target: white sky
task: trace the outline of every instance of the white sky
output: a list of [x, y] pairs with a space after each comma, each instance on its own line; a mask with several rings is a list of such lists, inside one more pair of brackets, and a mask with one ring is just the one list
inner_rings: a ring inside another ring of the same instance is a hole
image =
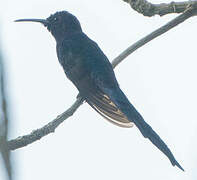
[[[118, 180], [142, 179], [177, 180], [197, 180], [197, 158], [196, 154], [197, 148], [196, 138], [197, 118], [196, 110], [197, 104], [197, 90], [196, 79], [197, 75], [196, 48], [196, 18], [192, 18], [174, 29], [143, 47], [131, 55], [122, 63], [115, 70], [120, 86], [145, 119], [162, 138], [170, 148], [177, 159], [187, 172], [182, 172], [177, 168], [172, 167], [168, 159], [146, 139], [144, 139], [136, 127], [129, 129], [119, 128], [107, 122], [86, 104], [80, 107], [76, 113], [62, 124], [54, 133], [26, 147], [12, 152], [15, 180], [56, 179], [63, 179], [76, 180], [80, 179], [91, 180], [109, 179]], [[152, 18], [144, 17], [133, 11], [129, 6], [121, 0], [102, 0], [98, 1], [82, 0], [61, 0], [57, 1], [51, 0], [22, 0], [14, 1], [8, 0], [1, 3], [0, 12], [2, 49], [4, 53], [9, 79], [8, 87], [11, 101], [11, 128], [10, 139], [26, 134], [46, 124], [68, 108], [74, 101], [78, 91], [66, 77], [57, 60], [54, 39], [44, 27], [35, 23], [14, 23], [13, 20], [21, 18], [46, 18], [51, 14], [60, 10], [67, 10], [77, 16], [85, 33], [98, 43], [107, 56], [111, 60], [130, 45], [176, 16], [177, 15], [169, 15], [161, 18], [157, 16]], [[0, 173], [0, 179], [4, 179]]]

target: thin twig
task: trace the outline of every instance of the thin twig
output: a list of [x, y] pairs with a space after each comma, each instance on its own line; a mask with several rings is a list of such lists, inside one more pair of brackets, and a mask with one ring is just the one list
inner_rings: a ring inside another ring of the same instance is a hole
[[151, 3], [146, 0], [122, 0], [124, 1], [130, 4], [130, 5], [133, 9], [139, 13], [143, 14], [145, 16], [152, 17], [150, 16], [158, 15], [162, 16], [167, 14], [174, 13], [183, 13], [189, 7], [197, 4], [197, 1], [195, 0], [190, 0], [182, 2], [175, 2], [167, 3], [155, 4]]
[[[76, 101], [75, 102], [69, 109], [52, 121], [43, 127], [34, 131], [33, 130], [30, 134], [19, 137], [13, 140], [8, 141], [8, 147], [10, 150], [14, 150], [25, 146], [32, 143], [37, 140], [38, 140], [47, 135], [55, 131], [55, 130], [62, 122], [68, 118], [73, 115], [73, 114], [83, 102], [83, 99], [79, 96], [78, 96]], [[157, 30], [151, 33], [147, 36], [135, 43], [123, 52], [111, 62], [114, 69], [123, 59], [124, 59], [140, 47], [160, 35], [166, 32], [187, 19], [197, 14], [197, 8], [191, 8], [185, 12], [184, 13], [168, 23]]]

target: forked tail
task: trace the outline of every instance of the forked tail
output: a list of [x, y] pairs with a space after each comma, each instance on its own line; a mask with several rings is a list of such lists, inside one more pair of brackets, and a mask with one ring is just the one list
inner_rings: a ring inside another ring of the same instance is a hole
[[178, 162], [177, 162], [172, 153], [168, 147], [155, 131], [151, 128], [151, 126], [146, 123], [143, 118], [137, 111], [133, 105], [129, 102], [127, 98], [121, 90], [122, 89], [118, 88], [114, 90], [109, 90], [105, 89], [110, 97], [111, 99], [116, 105], [127, 117], [130, 121], [134, 122], [134, 123], [138, 128], [144, 137], [149, 139], [156, 147], [166, 155], [171, 162], [173, 166], [177, 166], [178, 167], [182, 170], [184, 171], [184, 170]]

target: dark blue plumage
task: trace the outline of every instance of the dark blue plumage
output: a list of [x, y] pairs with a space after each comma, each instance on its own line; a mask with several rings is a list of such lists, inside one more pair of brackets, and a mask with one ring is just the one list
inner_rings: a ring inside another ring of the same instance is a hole
[[45, 20], [36, 19], [22, 19], [16, 21], [31, 21], [40, 22], [45, 25], [55, 38], [57, 43], [57, 51], [58, 59], [64, 70], [67, 77], [72, 81], [79, 91], [81, 96], [85, 99], [88, 104], [104, 117], [111, 122], [122, 127], [132, 127], [133, 123], [136, 125], [144, 137], [147, 138], [169, 158], [173, 166], [176, 166], [183, 170], [179, 163], [175, 159], [171, 151], [154, 130], [145, 122], [143, 118], [129, 101], [120, 88], [116, 79], [112, 66], [108, 59], [98, 45], [87, 36], [82, 30], [79, 22], [76, 17], [66, 11], [56, 13]]

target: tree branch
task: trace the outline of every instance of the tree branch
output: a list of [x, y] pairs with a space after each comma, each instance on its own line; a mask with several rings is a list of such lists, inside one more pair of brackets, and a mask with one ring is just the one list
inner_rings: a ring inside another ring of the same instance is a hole
[[159, 15], [161, 16], [172, 13], [182, 13], [190, 7], [197, 4], [197, 2], [196, 0], [192, 0], [181, 2], [174, 2], [168, 3], [154, 4], [149, 2], [145, 0], [122, 0], [130, 4], [131, 8], [132, 8], [139, 13], [143, 14], [145, 16], [151, 17], [155, 15]]
[[141, 47], [152, 40], [168, 31], [186, 20], [191, 17], [196, 15], [197, 13], [197, 3], [195, 6], [191, 7], [186, 11], [182, 14], [170, 21], [164, 25], [146, 36], [135, 43], [133, 44], [125, 50], [117, 57], [114, 59], [112, 63], [113, 67], [114, 67], [120, 63], [122, 61], [128, 56], [139, 48]]
[[[36, 140], [40, 140], [43, 137], [55, 131], [55, 130], [62, 122], [68, 118], [73, 115], [73, 114], [83, 102], [83, 99], [79, 96], [78, 96], [76, 101], [75, 102], [69, 109], [52, 121], [43, 127], [39, 129], [32, 131], [30, 134], [19, 137], [13, 140], [8, 141], [8, 147], [10, 150], [14, 150], [23, 147], [36, 141]], [[188, 10], [171, 21], [165, 25], [153, 32], [148, 35], [135, 43], [128, 48], [112, 61], [112, 65], [114, 69], [123, 59], [124, 59], [140, 47], [147, 43], [153, 39], [166, 32], [184, 21], [189, 18], [197, 14], [197, 6], [193, 6], [188, 9]]]
[[56, 117], [53, 121], [50, 122], [46, 125], [39, 129], [33, 131], [29, 134], [28, 135], [20, 136], [17, 138], [13, 140], [8, 141], [8, 147], [10, 150], [14, 150], [28, 145], [36, 141], [41, 139], [43, 137], [49, 134], [54, 132], [57, 127], [65, 120], [71, 116], [73, 115], [73, 114], [83, 102], [83, 99], [79, 96], [78, 95], [77, 99], [70, 108], [60, 115]]
[[11, 166], [10, 157], [10, 151], [7, 146], [8, 125], [8, 115], [6, 99], [5, 86], [5, 75], [3, 63], [3, 59], [0, 53], [0, 153], [2, 156], [2, 160], [5, 166], [9, 180], [13, 179], [12, 178]]

